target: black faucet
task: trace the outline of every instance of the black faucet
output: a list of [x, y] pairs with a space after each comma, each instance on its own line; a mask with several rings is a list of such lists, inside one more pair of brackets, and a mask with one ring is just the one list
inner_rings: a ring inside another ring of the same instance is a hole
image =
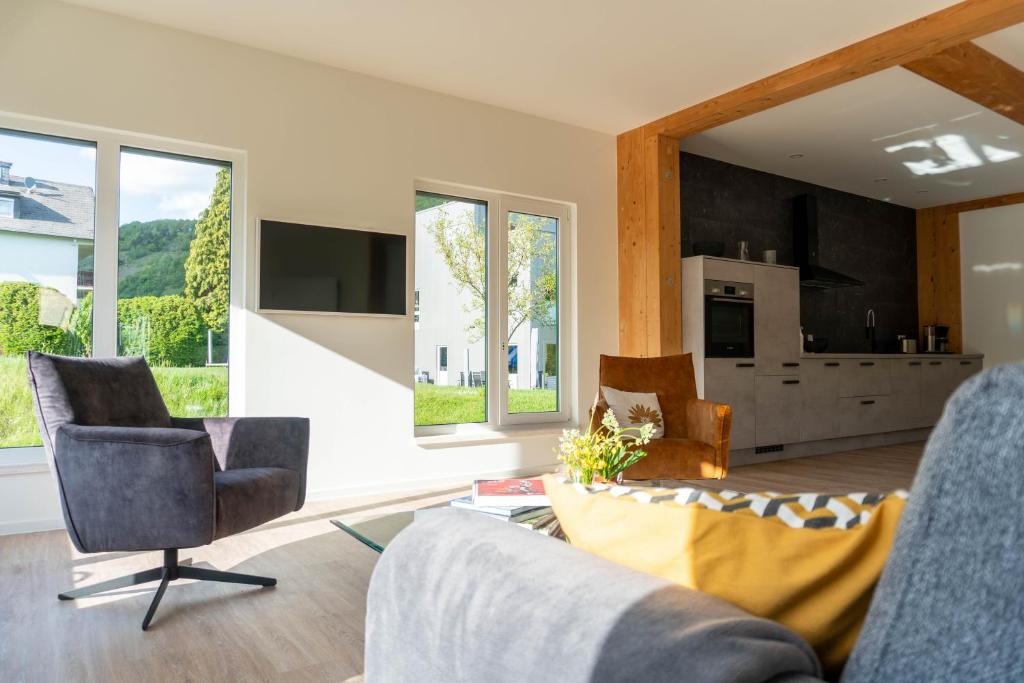
[[866, 316], [866, 325], [865, 329], [866, 337], [869, 341], [871, 354], [877, 352], [876, 339], [876, 319], [874, 309], [868, 309]]

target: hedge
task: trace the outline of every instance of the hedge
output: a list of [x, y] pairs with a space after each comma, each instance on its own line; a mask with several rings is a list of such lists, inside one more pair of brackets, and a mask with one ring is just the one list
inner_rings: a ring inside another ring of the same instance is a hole
[[147, 296], [118, 300], [119, 350], [120, 355], [143, 355], [151, 365], [163, 367], [199, 366], [204, 364], [205, 352], [204, 329], [199, 311], [191, 301], [179, 295], [164, 296]]
[[[43, 290], [39, 284], [23, 282], [1, 282], [0, 287], [0, 353], [7, 355], [20, 355], [29, 350], [35, 350], [47, 353], [72, 353], [77, 341], [64, 327], [45, 325], [40, 322], [40, 306]], [[57, 290], [48, 290], [55, 294]]]

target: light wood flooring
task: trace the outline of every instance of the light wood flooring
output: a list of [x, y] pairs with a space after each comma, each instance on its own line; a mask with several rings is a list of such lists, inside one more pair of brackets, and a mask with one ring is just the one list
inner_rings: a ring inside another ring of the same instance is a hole
[[[57, 592], [160, 565], [161, 553], [128, 553], [78, 554], [63, 531], [0, 537], [0, 682], [109, 681], [344, 681], [361, 673], [366, 586], [378, 555], [329, 523], [335, 517], [356, 521], [398, 511], [443, 504], [466, 490], [461, 488], [398, 495], [367, 497], [309, 503], [302, 511], [210, 546], [180, 552], [195, 565], [278, 577], [277, 588], [263, 589], [212, 583], [176, 582], [170, 585], [149, 632], [143, 633], [139, 625], [155, 589], [153, 584], [71, 602], [58, 602]], [[721, 485], [738, 490], [823, 491], [889, 490], [911, 485], [923, 444], [909, 444], [735, 468]]]

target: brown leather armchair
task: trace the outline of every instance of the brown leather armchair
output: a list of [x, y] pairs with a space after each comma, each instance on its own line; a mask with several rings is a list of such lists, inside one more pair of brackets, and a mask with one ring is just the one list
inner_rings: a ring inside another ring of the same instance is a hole
[[[635, 480], [668, 479], [725, 478], [727, 471], [732, 410], [729, 405], [698, 399], [691, 353], [663, 357], [641, 358], [602, 355], [600, 359], [600, 385], [630, 392], [656, 393], [662, 410], [665, 429], [665, 437], [653, 440], [643, 448], [649, 454], [624, 472], [624, 478]], [[600, 389], [591, 416], [592, 424], [599, 424], [607, 407]]]

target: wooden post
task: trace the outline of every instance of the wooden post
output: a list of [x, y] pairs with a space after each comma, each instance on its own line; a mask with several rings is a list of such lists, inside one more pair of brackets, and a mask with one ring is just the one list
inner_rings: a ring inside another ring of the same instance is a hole
[[658, 356], [681, 352], [681, 292], [680, 288], [681, 230], [679, 190], [679, 143], [677, 139], [662, 135], [645, 136], [641, 128], [618, 136], [619, 354], [631, 356]]

